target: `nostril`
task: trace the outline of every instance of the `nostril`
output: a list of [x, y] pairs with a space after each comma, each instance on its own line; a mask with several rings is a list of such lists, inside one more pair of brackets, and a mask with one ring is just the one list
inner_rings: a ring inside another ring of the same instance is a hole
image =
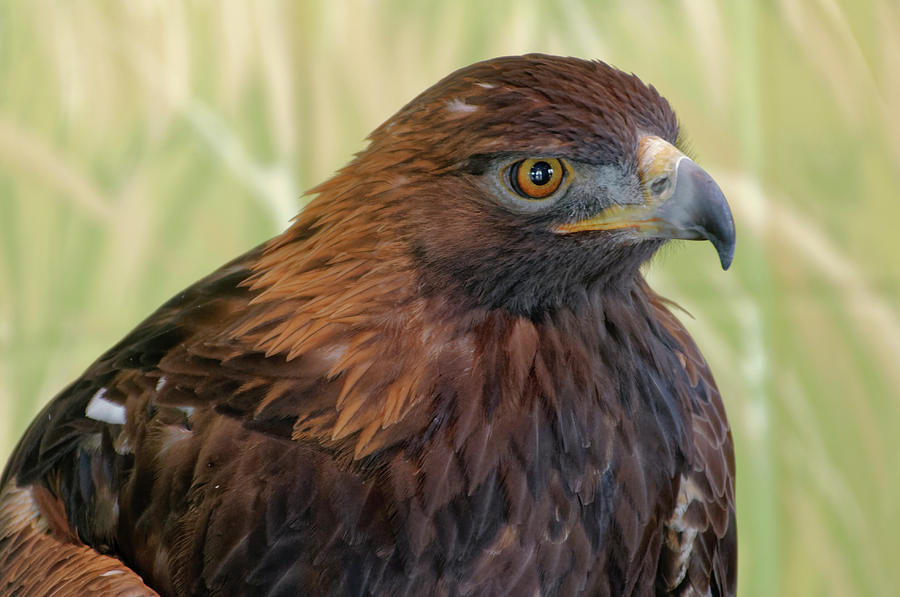
[[665, 175], [658, 178], [651, 183], [651, 192], [655, 195], [659, 195], [663, 193], [668, 187], [670, 183], [670, 179], [669, 175]]

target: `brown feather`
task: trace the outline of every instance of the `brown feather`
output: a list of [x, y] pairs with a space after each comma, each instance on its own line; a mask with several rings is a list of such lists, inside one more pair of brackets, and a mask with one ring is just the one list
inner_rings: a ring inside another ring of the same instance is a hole
[[[62, 507], [54, 498], [42, 500], [43, 506], [39, 505], [35, 495], [40, 489], [18, 488], [8, 483], [0, 494], [0, 593], [23, 597], [43, 597], [50, 595], [61, 597], [92, 595], [100, 597], [156, 597], [157, 593], [145, 585], [141, 578], [115, 558], [103, 555], [83, 544], [74, 540], [68, 527]], [[60, 520], [64, 522], [63, 526], [49, 522]], [[62, 536], [57, 535], [56, 528], [63, 532]], [[40, 568], [36, 569], [34, 562], [40, 562]]]
[[[44, 531], [53, 524], [70, 529], [72, 549], [106, 564], [133, 571], [161, 594], [451, 594], [646, 595], [655, 593], [733, 595], [735, 586], [734, 460], [725, 412], [708, 367], [685, 330], [643, 280], [638, 269], [660, 243], [629, 244], [614, 236], [582, 241], [547, 234], [550, 220], [572, 214], [528, 215], [504, 208], [485, 188], [484, 164], [505, 155], [558, 155], [635, 179], [637, 134], [651, 133], [675, 143], [677, 123], [665, 100], [636, 78], [599, 63], [535, 55], [487, 61], [459, 71], [420, 95], [372, 134], [369, 147], [336, 176], [313, 191], [316, 196], [285, 233], [219, 269], [165, 304], [54, 399], [26, 433], [5, 472], [0, 537], [20, 537], [20, 496], [46, 490], [60, 510], [36, 513], [27, 523], [37, 545], [61, 537]], [[0, 549], [0, 579], [20, 579], [38, 569], [38, 560]], [[88, 414], [96, 399], [109, 420]]]

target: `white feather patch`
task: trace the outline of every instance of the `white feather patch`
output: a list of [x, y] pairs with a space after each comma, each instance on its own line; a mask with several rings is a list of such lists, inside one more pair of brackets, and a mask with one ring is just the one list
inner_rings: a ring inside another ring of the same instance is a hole
[[458, 98], [454, 98], [446, 102], [447, 110], [451, 112], [458, 112], [467, 113], [477, 111], [480, 107], [466, 103], [463, 99]]
[[677, 554], [675, 581], [671, 584], [676, 587], [686, 576], [695, 541], [698, 534], [698, 529], [687, 522], [684, 517], [691, 503], [703, 500], [703, 494], [693, 480], [682, 475], [680, 479], [680, 487], [675, 509], [666, 525], [667, 529], [666, 540], [667, 547]]
[[126, 421], [126, 411], [125, 406], [111, 401], [105, 398], [106, 388], [102, 388], [93, 395], [86, 408], [85, 416], [92, 419], [112, 424], [124, 425]]

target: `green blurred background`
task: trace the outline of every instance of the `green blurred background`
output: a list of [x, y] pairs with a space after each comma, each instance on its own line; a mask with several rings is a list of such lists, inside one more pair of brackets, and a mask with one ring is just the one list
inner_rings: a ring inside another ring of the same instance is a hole
[[738, 449], [741, 594], [745, 595], [897, 595], [900, 585], [900, 240], [900, 6], [894, 0], [650, 1], [369, 1], [348, 2], [5, 2], [0, 5], [0, 458], [4, 459], [38, 408], [162, 301], [225, 261], [280, 231], [303, 203], [302, 191], [326, 178], [361, 148], [366, 134], [414, 95], [455, 68], [492, 56], [537, 51], [603, 59], [654, 84], [675, 106], [698, 159], [722, 185], [734, 208], [740, 238], [733, 269], [723, 274], [708, 243], [670, 245], [647, 270], [655, 286], [694, 314], [686, 322], [710, 361], [726, 400]]

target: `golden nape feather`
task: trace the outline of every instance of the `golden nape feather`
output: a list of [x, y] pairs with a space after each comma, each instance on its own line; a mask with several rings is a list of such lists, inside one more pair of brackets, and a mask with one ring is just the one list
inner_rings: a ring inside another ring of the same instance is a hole
[[333, 178], [313, 190], [315, 197], [286, 232], [220, 268], [165, 303], [51, 401], [27, 430], [6, 467], [0, 499], [0, 585], [4, 594], [317, 595], [734, 595], [736, 568], [734, 461], [730, 431], [713, 377], [691, 337], [643, 279], [640, 268], [668, 239], [709, 239], [726, 268], [734, 252], [734, 227], [725, 197], [709, 176], [681, 151], [675, 113], [652, 87], [603, 63], [541, 55], [492, 59], [458, 70], [418, 96], [371, 134], [369, 146]]

